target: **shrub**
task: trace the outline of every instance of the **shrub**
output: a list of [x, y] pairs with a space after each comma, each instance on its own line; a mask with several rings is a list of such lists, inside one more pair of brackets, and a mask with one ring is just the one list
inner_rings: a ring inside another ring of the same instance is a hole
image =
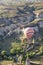
[[10, 54], [12, 55], [16, 55], [16, 48], [15, 50], [14, 48], [10, 50]]
[[4, 49], [1, 53], [2, 56], [5, 56], [6, 55], [6, 51]]

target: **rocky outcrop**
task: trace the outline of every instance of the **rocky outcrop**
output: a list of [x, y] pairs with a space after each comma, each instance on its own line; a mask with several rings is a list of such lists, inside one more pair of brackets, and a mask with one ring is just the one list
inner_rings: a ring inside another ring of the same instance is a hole
[[39, 18], [43, 18], [43, 12], [40, 12], [38, 16]]

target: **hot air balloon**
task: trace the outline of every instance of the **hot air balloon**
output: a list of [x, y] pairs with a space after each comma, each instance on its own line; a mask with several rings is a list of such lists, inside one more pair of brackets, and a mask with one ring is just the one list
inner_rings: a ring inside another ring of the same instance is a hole
[[24, 33], [24, 35], [27, 37], [25, 38], [31, 39], [33, 37], [34, 33], [34, 29], [30, 27], [23, 29]]

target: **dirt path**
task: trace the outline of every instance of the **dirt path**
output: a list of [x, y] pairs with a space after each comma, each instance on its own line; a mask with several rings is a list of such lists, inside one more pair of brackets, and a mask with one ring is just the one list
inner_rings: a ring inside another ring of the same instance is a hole
[[30, 63], [38, 65], [43, 65], [43, 62], [39, 61], [30, 61]]

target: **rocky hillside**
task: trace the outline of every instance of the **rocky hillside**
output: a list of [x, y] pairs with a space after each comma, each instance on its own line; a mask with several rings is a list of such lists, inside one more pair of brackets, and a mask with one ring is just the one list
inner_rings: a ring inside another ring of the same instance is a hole
[[7, 1], [3, 0], [0, 0], [0, 4], [7, 5], [16, 4], [14, 3], [21, 2], [19, 3], [24, 2], [29, 2], [27, 3], [32, 2], [43, 2], [43, 0], [12, 0], [14, 1], [10, 0], [5, 0]]
[[[9, 6], [4, 6], [0, 8], [0, 49], [6, 49], [8, 50], [11, 46], [14, 41], [15, 43], [15, 39], [20, 40], [20, 38], [22, 35], [22, 28], [25, 27], [23, 28], [30, 27], [34, 28], [34, 29], [36, 32], [34, 36], [37, 41], [39, 39], [37, 38], [42, 38], [43, 40], [43, 4], [39, 3], [38, 5], [36, 2], [36, 6], [34, 3], [29, 4], [27, 3], [24, 5], [18, 6], [13, 6], [15, 5], [11, 6], [7, 7]], [[4, 11], [1, 11], [2, 10]], [[2, 48], [2, 47], [3, 47], [4, 48]]]

